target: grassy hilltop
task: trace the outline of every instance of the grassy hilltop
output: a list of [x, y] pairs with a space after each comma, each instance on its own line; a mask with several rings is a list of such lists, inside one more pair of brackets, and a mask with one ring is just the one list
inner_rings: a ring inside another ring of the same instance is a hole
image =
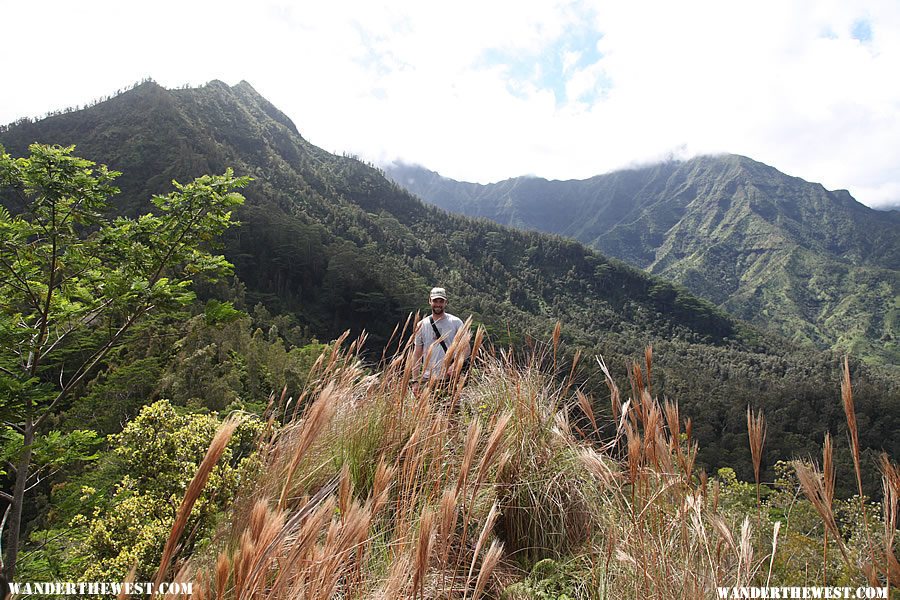
[[[274, 425], [291, 407], [277, 406], [259, 448], [260, 474], [239, 495], [213, 545], [175, 568], [211, 597], [312, 598], [497, 598], [509, 599], [714, 598], [720, 586], [864, 586], [898, 581], [894, 546], [900, 471], [886, 456], [882, 462], [885, 506], [833, 498], [833, 461], [827, 445], [822, 469], [813, 461], [784, 462], [777, 481], [760, 487], [738, 481], [729, 468], [711, 476], [696, 467], [697, 445], [675, 402], [652, 396], [652, 354], [633, 369], [630, 390], [621, 390], [610, 378], [608, 398], [617, 421], [604, 423], [591, 409], [592, 402], [568, 382], [547, 375], [553, 365], [557, 346], [549, 344], [522, 365], [507, 355], [481, 352], [472, 373], [458, 375], [449, 391], [433, 389], [416, 398], [406, 393], [410, 372], [409, 352], [395, 356], [379, 374], [367, 374], [351, 354], [332, 353], [320, 362], [303, 416]], [[748, 415], [748, 441], [758, 449], [765, 443], [764, 415]], [[852, 391], [847, 380], [843, 402], [852, 404]]]

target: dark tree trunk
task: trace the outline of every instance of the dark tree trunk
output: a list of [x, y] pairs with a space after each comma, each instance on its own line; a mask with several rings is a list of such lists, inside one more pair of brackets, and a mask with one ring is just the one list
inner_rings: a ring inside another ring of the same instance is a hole
[[34, 423], [30, 417], [25, 424], [23, 451], [17, 467], [15, 483], [5, 542], [6, 546], [6, 557], [4, 564], [3, 573], [8, 581], [13, 579], [15, 572], [18, 552], [25, 491], [30, 471], [32, 456], [32, 449], [34, 438]]

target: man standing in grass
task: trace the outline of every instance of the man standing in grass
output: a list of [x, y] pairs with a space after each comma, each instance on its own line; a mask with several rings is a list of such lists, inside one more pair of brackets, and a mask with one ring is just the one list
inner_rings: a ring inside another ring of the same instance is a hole
[[414, 344], [413, 391], [417, 393], [420, 385], [430, 382], [447, 380], [453, 371], [453, 363], [457, 361], [466, 361], [471, 350], [467, 341], [462, 340], [448, 360], [447, 354], [463, 324], [459, 318], [446, 312], [447, 300], [446, 290], [441, 287], [433, 287], [430, 292], [429, 298], [431, 310], [431, 314], [419, 321], [416, 327]]

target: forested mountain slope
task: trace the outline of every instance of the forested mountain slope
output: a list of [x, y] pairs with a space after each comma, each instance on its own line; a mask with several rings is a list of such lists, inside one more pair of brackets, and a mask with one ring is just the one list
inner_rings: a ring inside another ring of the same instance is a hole
[[679, 336], [689, 340], [721, 344], [739, 338], [740, 325], [712, 307], [620, 263], [613, 263], [579, 244], [556, 237], [531, 234], [451, 215], [426, 205], [383, 177], [381, 173], [353, 158], [332, 155], [306, 142], [289, 120], [244, 82], [232, 88], [217, 81], [198, 89], [166, 90], [150, 81], [122, 95], [87, 109], [12, 128], [0, 138], [7, 150], [20, 155], [31, 141], [77, 145], [77, 153], [121, 171], [121, 209], [127, 213], [149, 208], [136, 204], [169, 188], [171, 179], [184, 180], [231, 166], [239, 174], [256, 178], [245, 191], [248, 201], [239, 216], [244, 224], [228, 241], [227, 253], [249, 290], [279, 306], [299, 311], [315, 328], [334, 336], [348, 327], [367, 328], [376, 335], [387, 334], [408, 311], [422, 307], [424, 294], [433, 282], [441, 281], [450, 289], [458, 312], [470, 311], [499, 328], [520, 321], [525, 332], [536, 317], [561, 318], [591, 334], [615, 330], [641, 331], [653, 337]]
[[[581, 347], [587, 355], [602, 354], [621, 377], [627, 358], [641, 357], [645, 344], [654, 343], [656, 391], [680, 400], [685, 414], [693, 417], [706, 463], [749, 467], [744, 417], [748, 403], [765, 408], [770, 421], [769, 452], [773, 458], [815, 450], [826, 427], [835, 430], [841, 422], [836, 354], [816, 353], [748, 327], [691, 293], [570, 240], [536, 232], [527, 232], [451, 214], [425, 204], [383, 176], [382, 172], [351, 157], [331, 155], [307, 142], [290, 120], [244, 82], [232, 87], [216, 81], [197, 89], [166, 90], [149, 81], [88, 109], [15, 125], [0, 132], [0, 143], [15, 156], [24, 154], [30, 142], [77, 144], [77, 154], [124, 172], [119, 207], [128, 214], [147, 209], [148, 195], [169, 191], [172, 178], [183, 182], [206, 172], [220, 173], [227, 167], [256, 179], [243, 191], [248, 201], [237, 215], [244, 225], [228, 233], [225, 252], [253, 302], [263, 301], [272, 312], [291, 312], [319, 338], [333, 338], [345, 329], [368, 329], [374, 349], [384, 344], [410, 311], [423, 308], [428, 287], [440, 283], [450, 290], [452, 313], [484, 323], [495, 345], [524, 344], [528, 338], [548, 339], [557, 319], [563, 323], [563, 339], [570, 352]], [[860, 383], [856, 406], [868, 420], [863, 443], [873, 451], [883, 448], [900, 455], [900, 387], [894, 377], [856, 365], [853, 370]], [[631, 248], [627, 235], [616, 242], [615, 229], [605, 233], [610, 247]], [[866, 254], [887, 262], [893, 258], [875, 242]], [[590, 373], [591, 359], [583, 375], [586, 385], [601, 385]], [[609, 205], [627, 222], [624, 202]], [[658, 229], [631, 224], [647, 236]]]
[[900, 306], [900, 211], [874, 211], [855, 201], [845, 190], [830, 191], [740, 155], [707, 156], [611, 173], [580, 181], [549, 181], [537, 178], [516, 178], [489, 185], [456, 182], [419, 167], [398, 164], [388, 169], [389, 175], [421, 198], [452, 211], [527, 229], [539, 230], [568, 236], [685, 287], [735, 315], [795, 340], [851, 353], [882, 364], [900, 364], [897, 323]]

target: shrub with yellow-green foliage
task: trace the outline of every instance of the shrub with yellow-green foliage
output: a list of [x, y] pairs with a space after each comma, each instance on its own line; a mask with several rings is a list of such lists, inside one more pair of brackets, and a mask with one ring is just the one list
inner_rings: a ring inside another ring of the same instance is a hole
[[[83, 574], [84, 580], [122, 580], [136, 564], [138, 580], [147, 580], [154, 574], [183, 496], [220, 424], [217, 416], [208, 414], [181, 414], [165, 399], [147, 406], [118, 434], [110, 437], [121, 476], [110, 497], [99, 501], [93, 511], [76, 517], [71, 525], [85, 534], [75, 552], [85, 567]], [[190, 537], [185, 543], [185, 550], [190, 551], [207, 540], [226, 507], [230, 505], [240, 487], [250, 481], [258, 462], [255, 452], [258, 437], [263, 425], [258, 419], [247, 418], [238, 428], [219, 463], [213, 471], [203, 492], [193, 507], [188, 526]], [[91, 496], [100, 492], [88, 489], [86, 493]]]

